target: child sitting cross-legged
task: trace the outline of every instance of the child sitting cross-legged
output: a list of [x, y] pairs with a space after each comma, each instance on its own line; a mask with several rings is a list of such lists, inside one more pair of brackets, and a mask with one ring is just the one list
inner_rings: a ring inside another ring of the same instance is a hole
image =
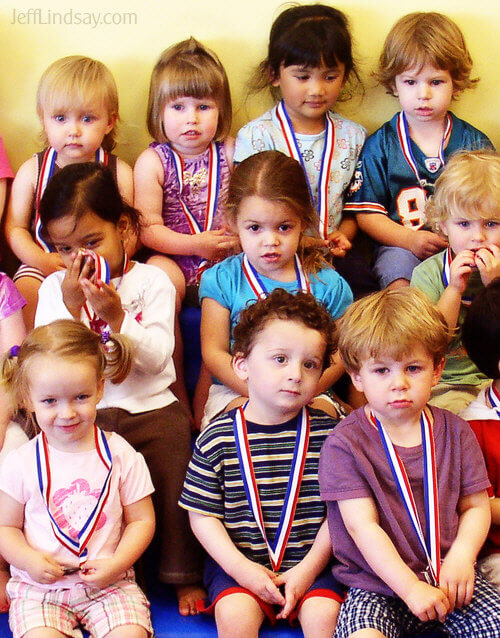
[[463, 326], [463, 341], [470, 358], [487, 377], [494, 379], [479, 394], [460, 415], [469, 422], [477, 437], [485, 458], [489, 478], [492, 484], [492, 489], [490, 502], [492, 517], [490, 533], [481, 553], [482, 559], [480, 563], [481, 568], [488, 578], [500, 588], [500, 449], [499, 445], [500, 435], [500, 277], [477, 293], [470, 307]]
[[396, 290], [386, 290], [352, 304], [341, 321], [339, 343], [340, 354], [356, 388], [365, 393], [367, 404], [353, 412], [330, 434], [322, 449], [319, 472], [320, 494], [327, 504], [329, 532], [338, 563], [333, 566], [334, 576], [350, 588], [340, 612], [335, 638], [391, 638], [405, 634], [416, 635], [437, 626], [451, 636], [491, 637], [500, 635], [500, 592], [475, 569], [476, 558], [488, 532], [491, 518], [487, 492], [489, 481], [479, 445], [468, 424], [450, 412], [427, 405], [432, 387], [439, 379], [451, 333], [443, 316], [419, 291], [407, 287]]
[[295, 295], [278, 288], [241, 312], [240, 320], [234, 331], [233, 368], [238, 377], [248, 383], [248, 402], [216, 419], [199, 435], [179, 504], [189, 510], [191, 527], [209, 555], [205, 569], [205, 583], [215, 615], [219, 637], [256, 637], [264, 619], [298, 617], [306, 638], [331, 638], [344, 590], [334, 578], [329, 567], [332, 557], [325, 517], [326, 509], [319, 496], [318, 463], [321, 446], [336, 422], [324, 412], [307, 407], [317, 393], [317, 385], [323, 370], [331, 364], [334, 322], [327, 310], [309, 293], [299, 292]]

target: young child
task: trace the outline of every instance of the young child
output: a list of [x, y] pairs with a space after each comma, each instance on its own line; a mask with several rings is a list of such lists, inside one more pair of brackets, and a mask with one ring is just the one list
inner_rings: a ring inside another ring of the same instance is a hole
[[24, 311], [25, 322], [28, 329], [32, 328], [36, 309], [38, 289], [45, 276], [64, 267], [62, 261], [42, 237], [39, 219], [39, 203], [50, 177], [65, 165], [96, 160], [110, 167], [116, 179], [123, 198], [131, 204], [133, 200], [133, 179], [131, 167], [110, 153], [115, 145], [115, 128], [118, 118], [118, 96], [115, 82], [108, 68], [100, 62], [83, 56], [69, 56], [56, 61], [42, 74], [37, 93], [37, 111], [43, 130], [43, 141], [49, 145], [40, 153], [33, 156], [20, 167], [13, 184], [6, 220], [6, 237], [13, 251], [22, 263], [14, 277], [14, 281], [27, 302]]
[[468, 424], [448, 411], [427, 406], [432, 386], [439, 380], [451, 331], [442, 316], [419, 291], [407, 287], [397, 290], [386, 290], [356, 302], [348, 309], [341, 322], [338, 350], [357, 389], [364, 392], [368, 404], [356, 410], [334, 429], [322, 448], [319, 470], [320, 494], [327, 504], [329, 531], [338, 563], [333, 566], [333, 575], [350, 588], [340, 612], [335, 638], [357, 637], [370, 638], [420, 634], [439, 624], [448, 635], [489, 638], [500, 635], [500, 593], [474, 568], [477, 555], [487, 534], [490, 522], [490, 509], [486, 490], [489, 484], [480, 449]]
[[14, 637], [53, 636], [74, 635], [80, 623], [94, 636], [111, 638], [125, 635], [138, 638], [153, 635], [147, 601], [134, 580], [133, 565], [150, 543], [154, 530], [154, 515], [151, 499], [153, 486], [144, 460], [117, 433], [106, 434], [95, 426], [96, 407], [102, 396], [105, 376], [113, 383], [119, 383], [126, 376], [131, 357], [130, 346], [120, 337], [110, 336], [106, 347], [100, 337], [78, 322], [62, 320], [33, 331], [22, 344], [17, 356], [7, 355], [2, 362], [1, 377], [18, 401], [32, 416], [41, 434], [9, 454], [0, 471], [0, 552], [11, 564], [12, 577], [7, 586], [10, 603], [10, 626]]
[[334, 322], [328, 312], [307, 293], [292, 294], [277, 288], [266, 297], [242, 311], [239, 324], [234, 328], [233, 367], [236, 376], [248, 385], [248, 403], [218, 418], [198, 437], [179, 505], [188, 509], [193, 530], [209, 554], [205, 570], [205, 581], [220, 638], [233, 637], [238, 626], [238, 635], [256, 638], [261, 624], [266, 617], [274, 623], [275, 619], [298, 617], [306, 638], [331, 638], [344, 589], [336, 582], [328, 568], [331, 552], [325, 518], [325, 507], [319, 498], [318, 462], [321, 446], [335, 422], [323, 412], [306, 407], [315, 396], [321, 374], [331, 363]]
[[500, 156], [490, 151], [464, 152], [453, 157], [436, 183], [436, 189], [427, 209], [427, 216], [430, 224], [447, 237], [449, 248], [427, 259], [415, 269], [411, 281], [412, 285], [422, 290], [444, 315], [451, 329], [457, 329], [446, 356], [446, 364], [441, 381], [433, 391], [431, 403], [458, 413], [476, 396], [487, 381], [485, 376], [468, 357], [463, 347], [460, 332], [470, 301], [479, 290], [500, 275]]
[[446, 241], [425, 227], [426, 218], [424, 213], [426, 198], [433, 190], [433, 186], [449, 157], [459, 149], [476, 149], [493, 146], [485, 135], [448, 111], [452, 102], [463, 90], [473, 87], [477, 80], [471, 78], [472, 61], [461, 32], [454, 22], [442, 14], [417, 12], [404, 16], [394, 25], [385, 41], [376, 77], [389, 93], [398, 98], [402, 110], [369, 137], [362, 152], [345, 210], [355, 214], [360, 228], [378, 242], [374, 270], [382, 288], [408, 285], [414, 268], [422, 260], [446, 248]]
[[[196, 585], [201, 576], [200, 549], [191, 533], [187, 516], [177, 505], [191, 451], [190, 423], [186, 408], [176, 400], [171, 390], [175, 375], [172, 361], [175, 291], [167, 276], [154, 266], [129, 261], [123, 246], [131, 229], [138, 229], [137, 211], [124, 205], [110, 171], [96, 163], [68, 165], [53, 177], [42, 198], [40, 214], [43, 226], [67, 269], [49, 275], [40, 288], [35, 324], [42, 325], [59, 318], [80, 319], [105, 338], [109, 331], [126, 335], [133, 340], [134, 352], [132, 370], [121, 385], [105, 384], [103, 397], [99, 404], [97, 422], [103, 429], [118, 432], [136, 449], [143, 454], [150, 470], [155, 488], [153, 500], [157, 517], [157, 537], [160, 545], [156, 562], [160, 580], [177, 585], [181, 614], [194, 613], [194, 600], [205, 595]], [[93, 251], [98, 261], [96, 268], [82, 249]], [[104, 273], [109, 268], [109, 283]]]
[[357, 228], [354, 217], [342, 217], [344, 196], [353, 174], [366, 134], [365, 128], [333, 111], [336, 101], [340, 99], [346, 84], [355, 84], [359, 79], [353, 57], [350, 29], [346, 16], [335, 8], [321, 4], [288, 7], [277, 17], [271, 29], [267, 55], [256, 71], [253, 83], [254, 90], [269, 89], [278, 103], [274, 108], [244, 126], [238, 133], [234, 158], [237, 163], [249, 156], [264, 150], [279, 150], [299, 161], [306, 175], [311, 196], [318, 215], [315, 225], [323, 244], [327, 245], [348, 282], [364, 290], [369, 283], [362, 280], [371, 277], [370, 271], [360, 258], [351, 263], [352, 255], [345, 259]]
[[[352, 300], [352, 293], [346, 282], [322, 257], [317, 248], [311, 247], [305, 254], [302, 244], [304, 231], [314, 223], [316, 213], [312, 206], [304, 174], [299, 163], [278, 151], [266, 151], [249, 157], [237, 166], [231, 178], [227, 199], [226, 214], [229, 225], [239, 237], [243, 253], [228, 258], [203, 273], [200, 288], [202, 307], [201, 337], [203, 360], [217, 381], [211, 386], [205, 410], [205, 421], [209, 420], [222, 411], [235, 399], [247, 396], [247, 385], [236, 374], [231, 364], [231, 333], [242, 309], [249, 303], [278, 287], [294, 293], [298, 290], [310, 291], [318, 301], [322, 302], [334, 318], [341, 316]], [[318, 387], [320, 393], [325, 391], [343, 374], [343, 367], [334, 362], [323, 373]]]
[[487, 577], [500, 589], [500, 450], [498, 445], [500, 430], [500, 278], [497, 278], [477, 294], [469, 309], [463, 325], [463, 342], [469, 356], [483, 373], [493, 380], [460, 415], [469, 422], [477, 437], [485, 459], [489, 478], [493, 486], [491, 504], [492, 524], [489, 535], [482, 552], [481, 568]]
[[198, 302], [197, 288], [202, 271], [212, 263], [224, 258], [237, 248], [237, 240], [222, 228], [222, 210], [227, 190], [234, 148], [234, 138], [228, 138], [232, 116], [231, 95], [225, 70], [215, 54], [192, 37], [169, 48], [162, 53], [152, 73], [149, 96], [147, 124], [149, 132], [155, 141], [139, 156], [134, 169], [135, 193], [135, 205], [143, 214], [145, 221], [141, 236], [143, 244], [155, 252], [146, 262], [161, 268], [168, 274], [176, 289], [176, 311], [174, 360], [180, 393], [179, 398], [189, 405], [183, 379], [183, 347], [178, 315], [187, 293], [190, 304]]

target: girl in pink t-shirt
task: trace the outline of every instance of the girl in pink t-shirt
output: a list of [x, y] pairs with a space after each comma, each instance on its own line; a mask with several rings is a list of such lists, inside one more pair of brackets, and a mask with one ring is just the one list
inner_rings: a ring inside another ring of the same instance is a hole
[[154, 530], [154, 513], [150, 495], [153, 487], [144, 459], [116, 433], [105, 433], [95, 426], [96, 406], [102, 397], [105, 377], [119, 384], [128, 373], [131, 363], [131, 346], [124, 336], [110, 336], [107, 342], [78, 321], [59, 320], [31, 332], [18, 350], [4, 357], [0, 372], [16, 403], [27, 410], [40, 432], [35, 438], [10, 453], [0, 469], [0, 552], [11, 565], [11, 578], [6, 586], [10, 602], [10, 624], [14, 637], [39, 635], [41, 626], [52, 629], [54, 636], [74, 635], [74, 629], [80, 624], [95, 637], [117, 638], [125, 634], [131, 638], [147, 638], [152, 632], [147, 600], [135, 582], [132, 567], [151, 541]]

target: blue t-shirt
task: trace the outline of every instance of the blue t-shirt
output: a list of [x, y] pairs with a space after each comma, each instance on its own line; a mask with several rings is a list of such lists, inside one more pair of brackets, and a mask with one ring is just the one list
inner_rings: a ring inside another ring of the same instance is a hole
[[[230, 319], [231, 331], [237, 322], [241, 311], [249, 302], [257, 300], [242, 269], [243, 253], [230, 257], [208, 269], [202, 274], [199, 293], [201, 302], [205, 297], [213, 299], [230, 312]], [[317, 301], [321, 302], [335, 319], [341, 316], [354, 299], [350, 288], [346, 281], [332, 268], [327, 267], [312, 275], [308, 275], [309, 279], [311, 292]], [[297, 281], [282, 282], [259, 275], [268, 293], [277, 288], [281, 288], [293, 294], [299, 291]]]

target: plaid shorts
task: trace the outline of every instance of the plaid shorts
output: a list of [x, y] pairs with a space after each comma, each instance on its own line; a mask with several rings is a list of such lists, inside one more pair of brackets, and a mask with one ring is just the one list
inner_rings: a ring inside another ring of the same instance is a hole
[[346, 638], [355, 632], [364, 629], [376, 629], [387, 638], [398, 638], [404, 634], [415, 635], [438, 629], [453, 637], [488, 638], [500, 638], [500, 592], [488, 581], [480, 573], [476, 572], [474, 595], [469, 605], [462, 609], [457, 609], [448, 615], [444, 623], [435, 621], [423, 622], [418, 619], [401, 599], [355, 588], [351, 588], [340, 611], [334, 638]]
[[119, 626], [128, 625], [137, 625], [143, 627], [151, 636], [153, 632], [149, 610], [149, 604], [142, 591], [133, 580], [123, 580], [102, 589], [78, 583], [70, 589], [46, 589], [29, 584], [17, 579], [11, 579], [7, 586], [7, 592], [11, 601], [9, 613], [9, 624], [14, 638], [20, 637], [30, 630], [40, 627], [50, 627], [74, 638], [81, 637], [80, 625], [96, 638], [102, 638]]

